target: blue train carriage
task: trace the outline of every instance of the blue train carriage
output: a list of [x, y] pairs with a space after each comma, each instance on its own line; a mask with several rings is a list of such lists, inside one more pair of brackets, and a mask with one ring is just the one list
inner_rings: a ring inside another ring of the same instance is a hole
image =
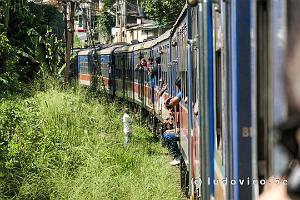
[[188, 129], [188, 142], [190, 165], [188, 166], [189, 172], [189, 194], [207, 199], [213, 198], [218, 199], [233, 199], [232, 191], [236, 187], [221, 181], [228, 179], [233, 178], [233, 163], [235, 158], [233, 153], [227, 149], [234, 147], [234, 141], [230, 139], [230, 133], [233, 122], [229, 116], [233, 114], [228, 106], [228, 99], [230, 99], [232, 94], [227, 90], [230, 84], [232, 74], [228, 71], [226, 63], [228, 52], [228, 48], [225, 47], [226, 35], [223, 31], [228, 29], [227, 24], [223, 22], [227, 17], [226, 13], [222, 13], [224, 7], [216, 1], [209, 1], [201, 3], [196, 7], [187, 9], [187, 48], [188, 66], [187, 73], [182, 70], [184, 76], [189, 80], [188, 85], [183, 88], [188, 95], [187, 107], [188, 113], [187, 117], [189, 122]]
[[168, 117], [169, 117], [169, 112], [164, 105], [164, 103], [169, 97], [169, 93], [167, 89], [163, 94], [163, 95], [159, 96], [159, 92], [161, 91], [162, 87], [166, 86], [168, 83], [169, 78], [168, 77], [168, 69], [170, 57], [170, 37], [171, 29], [170, 29], [160, 36], [154, 41], [153, 52], [153, 54], [154, 60], [159, 57], [160, 57], [161, 61], [161, 65], [157, 70], [157, 75], [155, 79], [155, 103], [154, 107], [157, 118], [161, 120], [162, 121]]
[[78, 52], [77, 61], [78, 76], [79, 84], [89, 86], [91, 86], [92, 77], [94, 65], [93, 62], [93, 54], [92, 56], [93, 50], [91, 49], [83, 49]]
[[116, 70], [116, 66], [115, 59], [114, 50], [119, 47], [124, 46], [120, 44], [115, 44], [111, 46], [104, 49], [102, 49], [99, 51], [97, 51], [98, 60], [100, 65], [103, 78], [104, 86], [107, 91], [109, 91], [110, 94], [115, 95], [116, 87], [115, 77], [117, 76], [118, 71]]
[[118, 47], [114, 52], [115, 56], [116, 76], [115, 75], [116, 86], [116, 96], [125, 99], [129, 101], [132, 101], [133, 97], [132, 78], [133, 76], [132, 71], [132, 67], [130, 64], [128, 55], [129, 46]]
[[225, 55], [226, 55], [224, 46], [225, 44], [224, 34], [225, 26], [222, 21], [221, 12], [221, 4], [217, 3], [213, 3], [212, 6], [212, 45], [212, 51], [213, 69], [211, 75], [212, 79], [211, 83], [213, 88], [212, 90], [214, 105], [213, 109], [214, 113], [213, 120], [214, 140], [211, 144], [214, 150], [214, 178], [220, 182], [215, 185], [215, 199], [226, 199], [226, 195], [225, 195], [228, 185], [221, 181], [220, 180], [225, 180], [227, 176], [225, 169], [231, 164], [226, 158], [226, 153], [229, 154], [224, 149], [229, 145], [226, 139], [226, 133], [228, 136], [228, 127], [224, 124], [228, 120], [226, 116], [228, 116], [226, 102], [228, 95], [227, 93], [228, 77], [225, 70]]
[[[221, 6], [218, 2], [213, 4], [211, 0], [193, 8], [189, 7], [184, 9], [177, 22], [176, 28], [172, 36], [172, 61], [174, 68], [178, 67], [182, 83], [182, 91], [183, 97], [187, 99], [181, 102], [180, 114], [181, 136], [181, 146], [185, 163], [187, 166], [186, 181], [189, 187], [188, 195], [205, 199], [215, 198], [218, 199], [227, 199], [227, 191], [231, 189], [221, 181], [228, 176], [225, 170], [230, 168], [233, 158], [228, 156], [231, 153], [223, 150], [224, 146], [229, 146], [233, 143], [226, 143], [228, 138], [224, 133], [228, 133], [228, 126], [224, 126], [224, 122], [233, 123], [227, 120], [225, 102], [228, 97], [226, 85], [228, 76], [224, 71], [224, 49], [221, 19]], [[227, 159], [224, 158], [227, 154]], [[213, 181], [216, 180], [217, 184]]]
[[248, 178], [253, 178], [252, 171], [252, 146], [250, 134], [252, 123], [252, 95], [251, 84], [252, 80], [251, 67], [251, 39], [250, 32], [251, 10], [250, 1], [234, 1], [228, 2], [208, 1], [201, 4], [201, 10], [199, 6], [190, 10], [193, 17], [193, 10], [197, 10], [198, 15], [196, 24], [192, 23], [191, 28], [189, 28], [191, 39], [194, 39], [193, 32], [193, 26], [197, 27], [199, 31], [203, 33], [196, 42], [199, 49], [198, 55], [199, 67], [199, 100], [198, 98], [200, 115], [199, 125], [200, 141], [200, 158], [201, 166], [211, 166], [208, 168], [201, 167], [201, 178], [202, 182], [201, 193], [204, 199], [212, 198], [221, 199], [252, 199], [253, 185], [246, 184], [241, 185], [239, 180], [244, 180], [245, 184]]

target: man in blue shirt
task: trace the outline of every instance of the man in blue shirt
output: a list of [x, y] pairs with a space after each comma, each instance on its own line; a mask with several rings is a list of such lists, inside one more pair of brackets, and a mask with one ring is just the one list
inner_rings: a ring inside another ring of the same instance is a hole
[[[166, 145], [174, 159], [174, 160], [169, 163], [174, 166], [180, 164], [180, 161], [181, 153], [177, 142], [180, 141], [180, 129], [181, 128], [177, 127], [174, 129], [165, 131], [162, 137]], [[176, 80], [176, 85], [179, 90], [179, 91], [177, 94], [177, 95], [170, 99], [168, 99], [166, 103], [165, 102], [167, 108], [170, 110], [170, 115], [175, 114], [172, 112], [174, 109], [174, 107], [178, 105], [182, 98], [181, 87], [181, 80], [182, 79], [178, 78]]]

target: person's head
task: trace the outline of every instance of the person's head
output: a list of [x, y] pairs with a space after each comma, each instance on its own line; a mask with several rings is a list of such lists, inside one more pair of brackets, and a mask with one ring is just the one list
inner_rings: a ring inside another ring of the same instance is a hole
[[181, 90], [181, 81], [180, 77], [177, 77], [175, 83], [179, 90]]
[[152, 64], [154, 60], [153, 57], [149, 57], [148, 61], [150, 61], [148, 62]]
[[144, 65], [148, 64], [147, 63], [146, 59], [144, 58], [141, 59], [141, 64]]

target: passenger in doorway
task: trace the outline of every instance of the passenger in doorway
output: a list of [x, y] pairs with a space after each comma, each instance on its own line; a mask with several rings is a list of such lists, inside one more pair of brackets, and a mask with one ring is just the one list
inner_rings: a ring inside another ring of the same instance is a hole
[[145, 58], [141, 58], [141, 59], [140, 63], [137, 64], [135, 70], [136, 71], [144, 69], [146, 66], [147, 68], [147, 62]]
[[122, 121], [124, 126], [124, 134], [125, 138], [124, 145], [127, 146], [131, 139], [132, 129], [132, 124], [133, 122], [129, 115], [129, 110], [127, 107], [124, 112], [123, 119]]
[[150, 81], [150, 76], [152, 71], [153, 65], [154, 60], [153, 59], [151, 56], [148, 60], [147, 65], [147, 69], [146, 70]]
[[161, 78], [159, 81], [158, 92], [159, 90], [158, 94], [159, 98], [158, 105], [159, 103], [158, 107], [158, 111], [160, 115], [162, 111], [163, 97], [164, 92], [167, 90], [167, 84], [164, 84], [164, 82]]
[[153, 72], [153, 59], [151, 56], [148, 60], [147, 67], [147, 71], [149, 83], [150, 89], [151, 105], [152, 109], [154, 105], [154, 94], [155, 78]]
[[[170, 130], [168, 130], [164, 132], [162, 137], [166, 145], [174, 159], [169, 163], [174, 166], [180, 164], [181, 153], [179, 148], [178, 143], [180, 140], [180, 128], [175, 126], [177, 128]], [[178, 87], [179, 91], [176, 96], [175, 96], [172, 98], [167, 100], [166, 105], [167, 109], [170, 111], [170, 115], [174, 115], [174, 110], [175, 106], [177, 106], [181, 100], [182, 96], [181, 91], [181, 80], [182, 79], [178, 78], [176, 80], [176, 86]], [[176, 116], [172, 117], [175, 118], [175, 117]]]

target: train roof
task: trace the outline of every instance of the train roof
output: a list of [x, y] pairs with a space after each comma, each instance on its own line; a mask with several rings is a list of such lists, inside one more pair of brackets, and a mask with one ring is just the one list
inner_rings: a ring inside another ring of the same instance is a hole
[[134, 50], [138, 50], [142, 48], [142, 43], [136, 43], [138, 44], [131, 45], [128, 50], [130, 52]]
[[155, 41], [155, 45], [160, 43], [166, 40], [168, 40], [171, 34], [172, 29], [170, 29], [168, 30], [157, 38]]
[[78, 50], [78, 55], [82, 55], [80, 56], [84, 55], [88, 55], [92, 53], [93, 49], [89, 49], [91, 48], [87, 49], [84, 49]]
[[122, 44], [116, 44], [118, 45], [114, 45], [107, 48], [103, 49], [99, 51], [97, 51], [97, 54], [104, 55], [111, 54], [116, 48], [121, 47], [124, 45]]
[[128, 52], [129, 46], [126, 45], [126, 46], [119, 47], [115, 49], [115, 53], [119, 53]]
[[155, 40], [151, 40], [143, 43], [143, 49], [148, 49], [154, 46], [155, 41], [156, 39]]

